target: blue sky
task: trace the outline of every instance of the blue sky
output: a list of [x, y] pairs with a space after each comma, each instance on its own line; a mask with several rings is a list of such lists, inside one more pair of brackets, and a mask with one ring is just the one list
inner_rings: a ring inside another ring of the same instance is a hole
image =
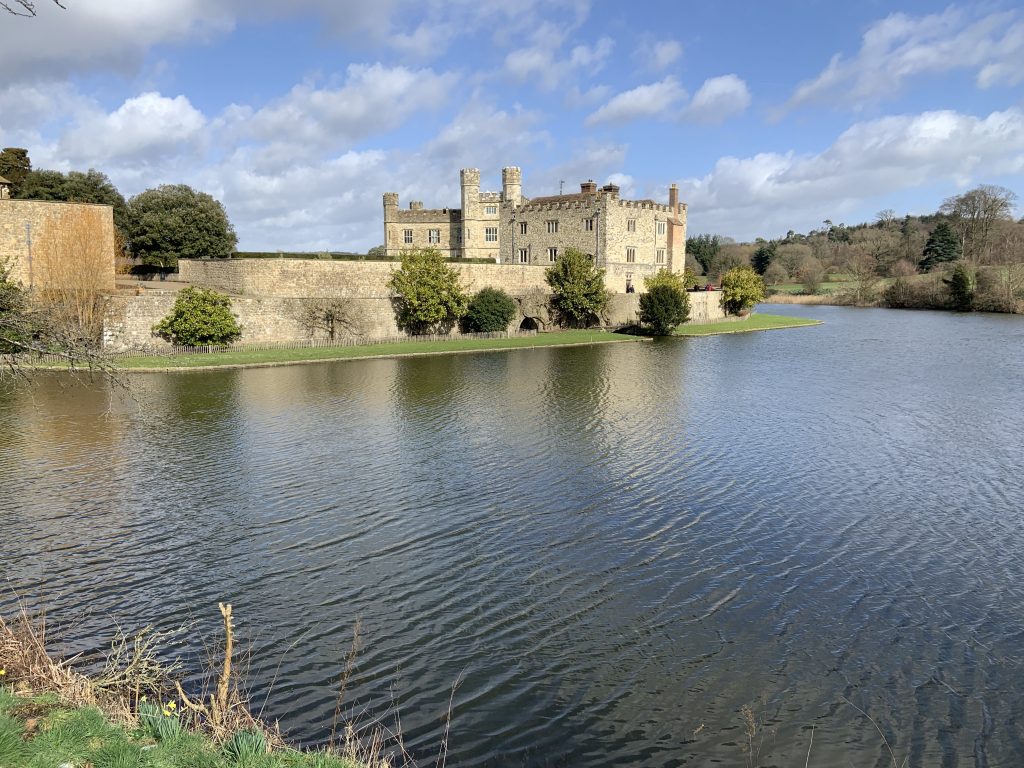
[[66, 11], [40, 0], [36, 19], [0, 18], [0, 146], [28, 146], [35, 167], [104, 170], [127, 196], [162, 183], [188, 183], [222, 199], [246, 250], [309, 249], [360, 250], [382, 242], [381, 193], [391, 190], [433, 206], [458, 205], [458, 168], [479, 167], [486, 188], [499, 189], [501, 166], [522, 166], [526, 196], [556, 194], [561, 180], [570, 191], [582, 180], [615, 181], [630, 196], [666, 199], [668, 185], [676, 181], [689, 208], [689, 233], [714, 232], [743, 240], [816, 227], [824, 218], [852, 223], [891, 207], [901, 214], [933, 212], [943, 199], [979, 183], [1002, 184], [1024, 195], [1024, 9], [1017, 3], [656, 2], [633, 4], [579, 0], [356, 2], [349, 0], [66, 0]]

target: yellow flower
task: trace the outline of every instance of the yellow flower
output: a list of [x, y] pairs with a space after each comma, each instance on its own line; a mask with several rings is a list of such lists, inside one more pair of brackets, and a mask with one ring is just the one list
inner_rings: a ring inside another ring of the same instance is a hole
[[2, 668], [0, 668], [0, 677], [5, 676], [6, 674], [6, 669]]
[[176, 709], [176, 702], [172, 701], [171, 701], [166, 705], [168, 709], [172, 710], [172, 711]]
[[145, 695], [143, 695], [140, 700], [142, 702], [147, 702], [148, 700], [147, 696]]
[[171, 713], [168, 709], [164, 708], [161, 713], [166, 717], [170, 717]]

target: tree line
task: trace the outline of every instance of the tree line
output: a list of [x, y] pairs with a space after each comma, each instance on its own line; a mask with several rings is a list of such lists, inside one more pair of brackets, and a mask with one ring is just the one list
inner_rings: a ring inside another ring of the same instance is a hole
[[836, 300], [859, 305], [952, 308], [1015, 312], [1024, 311], [1024, 221], [1013, 218], [1018, 195], [1009, 189], [993, 185], [981, 185], [961, 194], [946, 198], [933, 214], [898, 217], [892, 209], [881, 210], [871, 222], [849, 225], [826, 219], [821, 226], [803, 234], [790, 230], [785, 237], [741, 243], [713, 234], [700, 234], [687, 239], [687, 261], [713, 279], [733, 267], [748, 263], [771, 286], [797, 285], [809, 296], [831, 290]]

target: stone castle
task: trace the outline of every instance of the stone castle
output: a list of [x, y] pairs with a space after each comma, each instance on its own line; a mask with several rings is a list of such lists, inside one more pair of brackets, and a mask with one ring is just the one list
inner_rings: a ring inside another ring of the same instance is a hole
[[503, 265], [550, 266], [568, 248], [575, 248], [591, 257], [597, 266], [606, 270], [606, 282], [618, 292], [625, 292], [661, 268], [682, 274], [685, 264], [687, 205], [679, 202], [677, 184], [670, 185], [667, 205], [650, 200], [626, 200], [619, 198], [619, 187], [610, 183], [599, 188], [594, 181], [582, 182], [578, 193], [532, 198], [523, 197], [521, 171], [516, 166], [502, 169], [502, 192], [481, 192], [479, 169], [461, 169], [461, 208], [424, 209], [422, 201], [411, 201], [408, 209], [399, 209], [399, 194], [390, 191], [383, 195], [385, 247], [388, 257], [397, 257], [402, 251], [417, 248], [435, 248], [452, 259], [487, 259]]

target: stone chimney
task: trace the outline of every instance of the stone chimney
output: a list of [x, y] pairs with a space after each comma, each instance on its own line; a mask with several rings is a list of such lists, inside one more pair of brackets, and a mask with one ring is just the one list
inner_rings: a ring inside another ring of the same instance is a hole
[[609, 195], [613, 199], [618, 199], [620, 190], [619, 186], [614, 184], [606, 184], [601, 188], [601, 192]]
[[678, 184], [672, 183], [669, 188], [669, 206], [673, 214], [678, 213]]
[[597, 194], [597, 187], [596, 183], [592, 179], [580, 184], [582, 194], [593, 195]]
[[409, 210], [423, 210], [424, 206], [423, 201], [410, 201], [409, 206]]

